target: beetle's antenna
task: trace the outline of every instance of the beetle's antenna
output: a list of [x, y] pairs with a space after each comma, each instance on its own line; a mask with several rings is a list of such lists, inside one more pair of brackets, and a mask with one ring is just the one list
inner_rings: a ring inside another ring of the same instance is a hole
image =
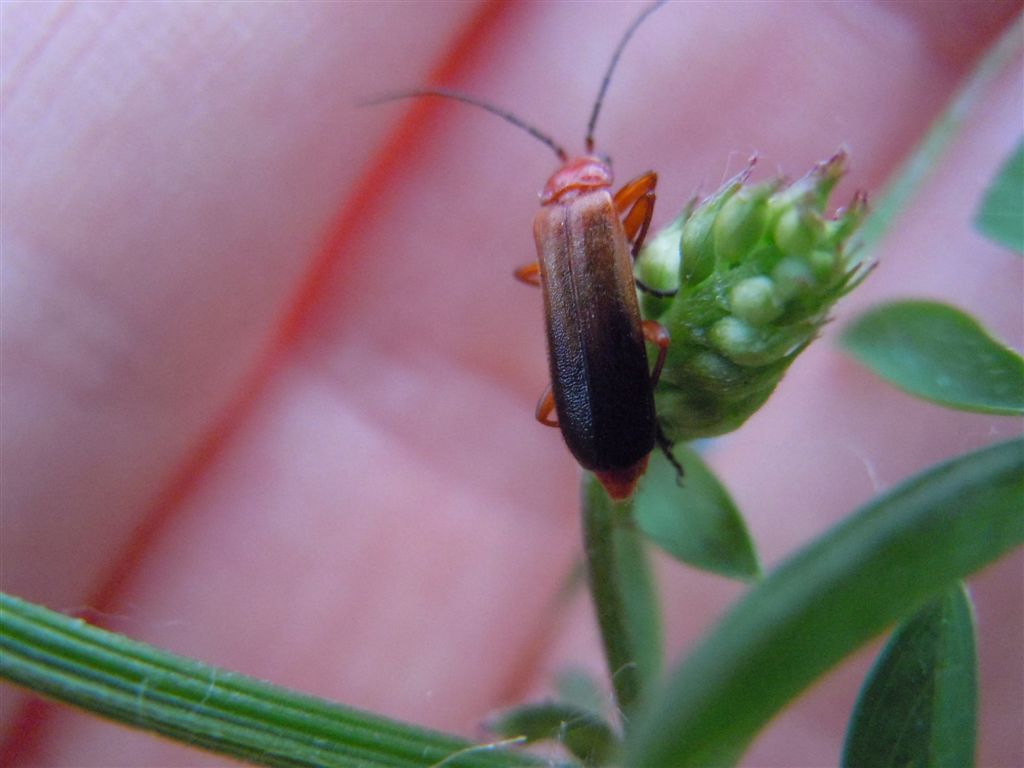
[[533, 126], [525, 122], [510, 112], [466, 94], [439, 88], [417, 89], [387, 95], [364, 102], [362, 106], [374, 105], [400, 99], [433, 96], [460, 101], [485, 110], [524, 130], [551, 148], [562, 162], [567, 161], [568, 156], [565, 150], [551, 138]]
[[603, 80], [589, 120], [585, 141], [586, 153], [593, 153], [594, 143], [594, 130], [611, 78], [623, 51], [635, 31], [648, 16], [667, 2], [667, 0], [658, 0], [641, 12], [639, 15], [624, 33], [613, 55]]

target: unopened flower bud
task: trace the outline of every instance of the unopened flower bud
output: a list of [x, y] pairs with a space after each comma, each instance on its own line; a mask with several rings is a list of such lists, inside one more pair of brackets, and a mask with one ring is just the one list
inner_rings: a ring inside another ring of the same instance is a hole
[[810, 255], [807, 260], [811, 270], [817, 282], [826, 285], [835, 275], [838, 259], [834, 252], [823, 250], [815, 250]]
[[787, 257], [778, 262], [771, 272], [777, 295], [781, 301], [785, 302], [812, 288], [815, 281], [811, 268], [805, 260], [795, 257]]
[[733, 315], [753, 325], [763, 325], [775, 319], [782, 313], [784, 306], [777, 296], [774, 283], [768, 276], [756, 276], [739, 281], [732, 288], [729, 294], [730, 307]]
[[[655, 394], [660, 426], [671, 441], [723, 434], [739, 426], [763, 404], [795, 358], [818, 334], [835, 301], [860, 281], [867, 270], [859, 269], [851, 237], [867, 210], [864, 195], [857, 195], [849, 208], [826, 222], [827, 197], [845, 170], [846, 156], [842, 150], [797, 181], [784, 187], [781, 181], [746, 186], [751, 167], [681, 217], [671, 228], [673, 238], [679, 232], [681, 286], [675, 298], [656, 300], [659, 322], [663, 323], [673, 338]], [[652, 300], [644, 299], [643, 310], [651, 309]], [[670, 252], [657, 238], [658, 251]]]
[[748, 323], [734, 316], [726, 316], [712, 326], [710, 334], [711, 341], [715, 348], [732, 361], [742, 364], [761, 357], [765, 342], [764, 335]]
[[775, 224], [774, 231], [774, 237], [776, 245], [783, 254], [801, 256], [808, 254], [818, 243], [825, 231], [824, 223], [820, 217], [808, 207], [797, 205], [792, 205], [782, 212]]
[[711, 274], [715, 264], [714, 245], [712, 235], [712, 228], [717, 214], [721, 206], [722, 200], [716, 204], [702, 206], [684, 223], [679, 249], [681, 257], [681, 280], [688, 285], [699, 283]]
[[828, 244], [833, 247], [838, 247], [853, 234], [867, 216], [868, 210], [867, 194], [862, 191], [858, 191], [847, 208], [837, 210], [834, 221], [828, 222], [827, 229]]
[[765, 230], [767, 219], [767, 201], [772, 189], [770, 185], [763, 184], [755, 187], [746, 187], [740, 190], [723, 204], [715, 219], [712, 231], [716, 260], [719, 265], [730, 266], [739, 262], [760, 240]]
[[[677, 291], [680, 287], [680, 243], [684, 222], [689, 210], [671, 224], [647, 241], [636, 261], [635, 274], [644, 286], [657, 292], [670, 293]], [[641, 291], [640, 298], [643, 315], [648, 318], [657, 318], [670, 304], [671, 298], [656, 295], [650, 292]]]

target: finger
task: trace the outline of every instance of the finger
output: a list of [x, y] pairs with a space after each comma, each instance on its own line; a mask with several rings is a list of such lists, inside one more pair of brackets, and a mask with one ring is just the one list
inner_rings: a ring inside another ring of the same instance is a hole
[[[381, 190], [379, 231], [369, 231], [352, 256], [353, 269], [341, 277], [310, 324], [295, 359], [260, 404], [249, 432], [239, 434], [208, 479], [207, 495], [194, 498], [185, 518], [215, 514], [222, 531], [215, 542], [251, 540], [250, 558], [267, 549], [259, 533], [280, 525], [273, 498], [254, 517], [242, 514], [260, 499], [234, 494], [259, 467], [276, 466], [314, 501], [302, 516], [288, 518], [288, 530], [299, 542], [320, 541], [338, 583], [358, 583], [370, 563], [401, 562], [400, 574], [377, 573], [376, 589], [402, 596], [359, 628], [367, 634], [340, 642], [328, 631], [340, 672], [324, 674], [322, 646], [300, 653], [279, 677], [305, 682], [315, 678], [345, 701], [367, 701], [372, 692], [390, 712], [419, 708], [456, 728], [506, 684], [514, 661], [495, 669], [492, 658], [526, 659], [544, 604], [523, 599], [522, 568], [507, 569], [505, 559], [542, 535], [556, 543], [529, 568], [532, 584], [553, 583], [571, 556], [570, 524], [556, 514], [548, 525], [528, 514], [548, 498], [553, 508], [571, 509], [571, 462], [539, 441], [553, 435], [520, 433], [501, 415], [490, 430], [466, 430], [466, 411], [487, 416], [508, 407], [509, 393], [521, 393], [531, 407], [533, 379], [544, 377], [543, 349], [538, 336], [505, 335], [510, 324], [540, 325], [528, 291], [521, 302], [480, 288], [481, 280], [493, 279], [489, 254], [497, 247], [531, 247], [525, 228], [534, 200], [520, 210], [507, 191], [509, 157], [525, 167], [526, 155], [496, 152], [492, 128], [468, 115], [440, 123], [400, 186]], [[207, 544], [210, 530], [207, 524], [181, 525], [147, 561], [147, 573], [132, 584], [133, 622], [155, 628], [160, 618], [189, 616], [192, 647], [211, 649], [210, 658], [238, 659], [237, 642], [194, 632], [207, 618], [224, 617], [224, 600], [192, 594], [189, 583], [224, 584], [224, 553]], [[480, 76], [480, 85], [516, 90], [542, 53], [554, 49], [554, 16], [537, 23], [534, 10], [517, 17], [490, 49], [497, 70]], [[679, 87], [678, 69], [673, 78], [636, 84], [639, 112], [662, 141], [645, 144], [634, 112], [622, 125], [640, 146], [677, 152], [683, 105], [665, 106], [654, 96]], [[425, 616], [413, 612], [410, 631], [408, 587], [437, 572], [438, 551], [445, 552], [489, 589], [491, 602], [452, 600], [452, 588], [431, 590]], [[942, 101], [956, 74], [908, 55], [897, 68], [908, 73], [895, 93], [911, 97], [921, 81], [936, 84], [908, 109]], [[694, 148], [684, 161], [717, 169], [728, 150], [715, 144], [709, 123], [694, 130]], [[403, 534], [381, 538], [380, 528], [363, 529], [367, 508], [390, 530], [425, 530], [421, 508], [411, 500], [441, 499], [429, 517], [437, 539]], [[719, 98], [725, 124], [756, 130], [756, 121], [719, 88], [712, 97], [695, 84], [695, 103]], [[764, 140], [796, 154], [789, 121], [768, 126]], [[465, 644], [438, 658], [435, 637], [452, 646], [447, 630], [474, 622]], [[302, 572], [304, 550], [282, 553], [273, 573]], [[387, 476], [417, 481], [399, 496], [379, 481], [380, 467], [395, 467]], [[473, 679], [473, 699], [447, 685], [455, 669]], [[439, 236], [429, 264], [409, 257], [424, 249], [424, 228]], [[315, 524], [329, 512], [343, 517], [334, 540]], [[598, 129], [600, 140], [616, 147], [616, 122], [608, 116]], [[329, 560], [345, 538], [363, 559]], [[801, 150], [826, 140], [824, 126], [810, 127]], [[355, 615], [343, 590], [332, 602], [341, 618]], [[304, 466], [339, 466], [335, 476], [304, 476]], [[419, 631], [420, 642], [394, 648], [385, 640]], [[395, 657], [418, 659], [393, 683]], [[339, 514], [337, 498], [359, 498], [359, 510]], [[864, 167], [881, 176], [887, 162], [869, 153]], [[570, 84], [558, 102], [591, 98]], [[512, 484], [501, 470], [508, 467], [535, 482]], [[304, 646], [289, 632], [274, 650]], [[894, 130], [892, 123], [877, 123], [863, 139]], [[422, 686], [409, 686], [412, 671], [430, 670]], [[644, 166], [615, 150], [617, 167]], [[367, 657], [367, 648], [389, 649], [378, 663]], [[303, 583], [286, 592], [291, 595], [316, 593]], [[240, 608], [250, 627], [258, 606]], [[189, 574], [181, 574], [182, 554], [191, 552]], [[532, 630], [508, 635], [511, 620]], [[497, 512], [487, 520], [477, 518], [481, 505]], [[846, 65], [852, 70], [870, 58], [866, 52]], [[835, 148], [831, 138], [808, 162]], [[534, 175], [542, 178], [551, 168], [542, 159]], [[436, 398], [438, 392], [452, 392], [452, 405]], [[324, 390], [342, 400], [333, 410]], [[612, 22], [602, 19], [601, 28], [612, 38]], [[352, 318], [375, 318], [369, 329]], [[345, 434], [344, 444], [331, 443], [330, 435]], [[850, 125], [864, 111], [845, 113]], [[514, 255], [500, 275], [523, 259]], [[330, 608], [307, 611], [322, 617]], [[453, 391], [453, 372], [461, 373]]]
[[[366, 153], [388, 126], [351, 109], [354, 100], [377, 87], [373, 71], [359, 65], [372, 51], [396, 62], [394, 76], [412, 78], [433, 58], [436, 39], [452, 32], [473, 9], [449, 5], [450, 14], [404, 13], [387, 33], [373, 28], [380, 14], [368, 5], [277, 12], [268, 6], [163, 9], [68, 6], [60, 10], [30, 4], [4, 13], [13, 21], [12, 63], [5, 74], [5, 321], [4, 326], [5, 484], [4, 588], [67, 609], [79, 605], [143, 513], [151, 509], [214, 424], [224, 417], [261, 364], [320, 248], [339, 199], [361, 174]], [[333, 119], [340, 109], [350, 118], [342, 124]], [[50, 571], [39, 562], [61, 563]]]
[[379, 10], [368, 4], [275, 8], [269, 5], [125, 7], [31, 4], [4, 6], [3, 449], [3, 535], [0, 540], [3, 589], [63, 610], [93, 609], [98, 588], [122, 578], [125, 560], [156, 518], [170, 513], [196, 470], [244, 409], [244, 402], [273, 363], [283, 326], [312, 274], [338, 255], [324, 245], [339, 205], [389, 124], [351, 106], [379, 86], [379, 69], [362, 66], [372, 53], [394, 63], [387, 75], [410, 81], [431, 65], [438, 45], [475, 13], [473, 7], [459, 3], [411, 9], [383, 27]]

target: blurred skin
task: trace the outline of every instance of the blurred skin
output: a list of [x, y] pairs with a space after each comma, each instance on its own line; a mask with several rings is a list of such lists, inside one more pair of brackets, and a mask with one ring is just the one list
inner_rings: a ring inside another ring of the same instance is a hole
[[[439, 62], [461, 49], [445, 83], [508, 106], [576, 151], [598, 82], [616, 41], [639, 6], [537, 4], [494, 9], [462, 3], [339, 4], [4, 4], [3, 9], [3, 532], [1, 588], [189, 656], [388, 715], [481, 738], [477, 723], [490, 710], [545, 693], [552, 674], [569, 662], [602, 671], [598, 643], [585, 595], [559, 605], [557, 595], [578, 559], [577, 470], [557, 435], [531, 418], [546, 377], [539, 295], [511, 280], [512, 269], [534, 258], [529, 228], [539, 189], [556, 164], [547, 149], [493, 117], [458, 105], [355, 107], [359, 99], [422, 83]], [[667, 222], [696, 190], [708, 191], [758, 150], [762, 177], [778, 169], [796, 176], [845, 142], [854, 162], [836, 202], [862, 187], [877, 193], [982, 49], [1020, 11], [1017, 3], [872, 4], [671, 4], [640, 30], [622, 61], [596, 132], [623, 182], [652, 167], [660, 173], [655, 225]], [[836, 311], [837, 321], [796, 365], [765, 410], [707, 454], [744, 510], [768, 568], [878, 492], [936, 461], [1017, 433], [1015, 421], [947, 412], [889, 389], [837, 352], [834, 331], [872, 302], [907, 295], [944, 298], [970, 310], [1002, 338], [1021, 344], [1021, 261], [975, 234], [969, 223], [981, 191], [1020, 134], [1020, 60], [1000, 76], [916, 201], [877, 252], [881, 267]], [[980, 621], [982, 685], [981, 765], [1022, 764], [1021, 557], [1007, 558], [972, 581]], [[24, 693], [4, 687], [0, 712], [11, 763], [29, 765], [218, 765], [227, 762], [60, 708], [47, 709], [26, 729]], [[744, 759], [752, 767], [835, 764], [844, 725], [871, 652], [841, 667], [773, 723]], [[673, 658], [709, 626], [743, 588], [663, 562], [666, 621]], [[386, 143], [410, 108], [419, 116], [398, 145]]]

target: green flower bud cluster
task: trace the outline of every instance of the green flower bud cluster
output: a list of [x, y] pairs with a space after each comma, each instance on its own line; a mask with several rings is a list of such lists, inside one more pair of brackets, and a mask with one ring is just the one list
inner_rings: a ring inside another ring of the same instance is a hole
[[700, 203], [691, 203], [678, 219], [649, 241], [637, 262], [637, 275], [644, 284], [661, 291], [679, 290], [669, 299], [640, 294], [644, 316], [659, 320], [669, 331], [673, 341], [655, 394], [660, 422], [672, 442], [719, 435], [737, 428], [764, 403], [796, 356], [816, 337], [835, 301], [858, 284], [867, 271], [857, 257], [851, 238], [866, 214], [866, 198], [858, 192], [848, 208], [826, 216], [828, 197], [846, 169], [846, 154], [842, 150], [790, 185], [777, 180], [750, 185], [750, 167]]

